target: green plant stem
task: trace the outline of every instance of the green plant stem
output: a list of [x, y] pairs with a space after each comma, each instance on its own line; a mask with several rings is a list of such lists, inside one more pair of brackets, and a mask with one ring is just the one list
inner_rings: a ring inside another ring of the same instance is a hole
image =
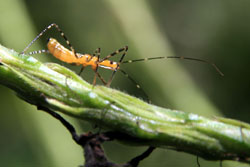
[[119, 91], [103, 86], [93, 86], [86, 82], [80, 77], [73, 72], [59, 65], [50, 63], [44, 64], [30, 56], [25, 55], [21, 55], [0, 45], [0, 83], [14, 90], [20, 98], [32, 104], [45, 107], [55, 111], [61, 112], [74, 117], [85, 120], [98, 125], [112, 131], [116, 131], [131, 136], [131, 141], [123, 141], [132, 143], [136, 145], [145, 145], [168, 148], [193, 154], [209, 160], [235, 160], [250, 163], [250, 125], [239, 121], [222, 118], [209, 119], [195, 114], [161, 108], [143, 101]]

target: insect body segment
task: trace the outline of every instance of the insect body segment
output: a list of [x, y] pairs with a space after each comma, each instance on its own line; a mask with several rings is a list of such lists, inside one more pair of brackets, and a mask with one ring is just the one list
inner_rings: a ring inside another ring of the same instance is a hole
[[62, 61], [68, 63], [73, 63], [77, 65], [82, 65], [83, 67], [90, 66], [91, 66], [93, 70], [97, 70], [97, 66], [108, 69], [113, 71], [119, 69], [118, 63], [110, 60], [104, 59], [106, 60], [102, 60], [95, 56], [88, 54], [84, 54], [76, 53], [76, 57], [75, 54], [73, 52], [66, 48], [62, 45], [55, 39], [53, 38], [49, 38], [47, 46], [49, 51], [53, 56]]
[[53, 38], [49, 38], [47, 46], [50, 53], [58, 59], [64, 62], [69, 63], [74, 63], [78, 60], [73, 52], [69, 50], [62, 45], [56, 40]]
[[[49, 38], [47, 46], [48, 48], [48, 52], [58, 59], [64, 62], [73, 64], [78, 65], [82, 65], [82, 67], [79, 74], [79, 76], [86, 66], [91, 66], [91, 67], [95, 73], [93, 84], [94, 86], [96, 83], [96, 77], [97, 77], [102, 81], [104, 85], [109, 86], [110, 86], [111, 82], [114, 77], [114, 75], [119, 68], [119, 66], [127, 52], [128, 48], [127, 46], [116, 51], [112, 53], [106, 57], [102, 59], [100, 59], [100, 49], [99, 47], [93, 55], [89, 54], [83, 54], [77, 53], [66, 48], [62, 45], [55, 39], [53, 38]], [[113, 71], [113, 72], [110, 78], [107, 83], [104, 79], [98, 72], [98, 67], [105, 68], [110, 70]], [[111, 57], [121, 52], [123, 51], [125, 51], [124, 52], [119, 62], [114, 62], [110, 60], [107, 59], [107, 57]], [[47, 52], [44, 50], [39, 53], [45, 52]], [[35, 52], [31, 52], [31, 54], [37, 53]]]

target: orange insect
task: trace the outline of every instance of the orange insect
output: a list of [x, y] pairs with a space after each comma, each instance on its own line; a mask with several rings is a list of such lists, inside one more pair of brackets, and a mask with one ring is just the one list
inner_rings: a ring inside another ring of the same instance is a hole
[[[67, 38], [57, 24], [53, 23], [47, 27], [34, 39], [29, 44], [20, 54], [24, 54], [33, 43], [39, 38], [48, 30], [54, 27], [59, 31], [61, 35], [65, 40], [67, 44], [70, 48], [70, 50], [66, 48], [62, 45], [55, 39], [53, 38], [49, 38], [47, 46], [49, 50], [42, 50], [31, 52], [28, 54], [49, 53], [50, 53], [55, 57], [64, 62], [68, 63], [72, 63], [78, 65], [82, 65], [82, 67], [79, 74], [80, 75], [83, 70], [86, 66], [91, 66], [95, 73], [96, 74], [94, 78], [93, 85], [97, 84], [96, 83], [96, 76], [98, 76], [103, 83], [107, 86], [111, 86], [110, 85], [114, 76], [120, 65], [127, 52], [128, 48], [127, 46], [124, 47], [114, 52], [102, 59], [100, 59], [100, 48], [97, 49], [94, 54], [84, 54], [76, 53], [74, 49]], [[105, 81], [98, 72], [98, 67], [105, 68], [113, 71], [113, 72], [108, 82]], [[121, 57], [119, 62], [114, 62], [110, 60], [107, 60], [111, 57], [121, 52], [124, 52], [122, 56]], [[133, 79], [129, 77], [132, 82], [136, 83]], [[122, 71], [123, 73], [127, 75], [126, 71]], [[136, 87], [139, 87], [138, 83]]]
[[[56, 39], [52, 38], [49, 38], [47, 46], [48, 47], [48, 51], [55, 57], [60, 60], [67, 63], [73, 63], [77, 65], [82, 65], [81, 72], [80, 70], [79, 76], [83, 69], [87, 66], [91, 66], [91, 67], [96, 74], [94, 80], [93, 85], [97, 84], [96, 83], [96, 76], [98, 76], [104, 84], [108, 86], [110, 85], [113, 78], [114, 74], [119, 68], [119, 66], [128, 49], [128, 47], [126, 46], [112, 53], [103, 59], [100, 59], [100, 49], [99, 47], [93, 55], [89, 54], [82, 54], [73, 52], [69, 50], [59, 43]], [[108, 82], [105, 81], [98, 72], [98, 67], [105, 68], [114, 71], [113, 74]], [[118, 53], [123, 52], [121, 51], [125, 51], [120, 61], [121, 62], [114, 62], [107, 59]], [[99, 54], [96, 56], [94, 55]]]
[[[21, 54], [25, 53], [32, 44], [48, 30], [54, 27], [59, 31], [61, 35], [65, 40], [67, 44], [70, 48], [70, 50], [66, 48], [62, 45], [55, 39], [50, 37], [47, 44], [48, 50], [41, 50], [28, 53], [30, 54], [45, 53], [50, 53], [55, 57], [60, 60], [67, 63], [72, 63], [78, 65], [82, 65], [82, 67], [79, 74], [79, 76], [86, 66], [91, 66], [91, 67], [95, 73], [93, 84], [94, 86], [96, 83], [96, 76], [98, 76], [103, 83], [107, 86], [111, 86], [110, 85], [115, 74], [118, 70], [122, 72], [125, 75], [135, 84], [136, 84], [137, 88], [141, 88], [140, 87], [135, 80], [128, 75], [124, 70], [120, 69], [121, 64], [143, 61], [160, 59], [173, 58], [184, 59], [198, 61], [202, 62], [207, 63], [213, 66], [218, 73], [222, 76], [224, 76], [224, 75], [215, 64], [205, 60], [187, 57], [175, 56], [159, 57], [155, 57], [140, 59], [124, 61], [123, 60], [128, 50], [128, 47], [126, 46], [122, 48], [115, 51], [104, 58], [100, 59], [100, 48], [97, 49], [94, 54], [86, 54], [76, 53], [74, 49], [65, 35], [58, 25], [54, 23], [52, 23], [47, 27], [33, 40], [31, 42], [21, 53]], [[105, 81], [98, 72], [98, 67], [104, 68], [110, 70], [114, 71], [113, 72], [108, 82]], [[116, 55], [122, 52], [124, 52], [123, 53], [119, 61], [120, 62], [115, 62], [108, 59]], [[146, 96], [147, 96], [145, 92], [141, 89]]]

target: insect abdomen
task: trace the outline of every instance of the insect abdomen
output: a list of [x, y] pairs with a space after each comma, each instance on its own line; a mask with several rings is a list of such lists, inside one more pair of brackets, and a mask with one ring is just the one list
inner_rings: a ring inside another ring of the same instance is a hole
[[49, 38], [47, 45], [49, 51], [53, 56], [62, 61], [68, 63], [75, 63], [77, 60], [73, 52], [69, 50], [60, 44], [57, 40], [53, 38]]

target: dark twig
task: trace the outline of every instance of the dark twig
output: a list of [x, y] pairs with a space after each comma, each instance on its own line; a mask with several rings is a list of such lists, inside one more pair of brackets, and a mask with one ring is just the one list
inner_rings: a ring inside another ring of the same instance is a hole
[[144, 152], [140, 155], [132, 159], [128, 162], [124, 164], [116, 164], [112, 162], [108, 161], [102, 148], [101, 145], [103, 142], [108, 141], [114, 140], [115, 139], [128, 138], [130, 137], [121, 133], [114, 132], [110, 132], [100, 133], [94, 134], [90, 132], [80, 135], [81, 136], [77, 135], [75, 128], [66, 120], [60, 115], [57, 113], [45, 107], [39, 106], [38, 109], [46, 112], [58, 120], [65, 126], [72, 136], [73, 140], [84, 149], [85, 164], [84, 167], [137, 167], [140, 162], [141, 161], [150, 155], [155, 148], [156, 147], [150, 147]]
[[196, 160], [198, 167], [200, 167], [199, 158], [200, 157], [196, 156]]
[[149, 147], [147, 150], [140, 155], [134, 158], [128, 162], [129, 165], [133, 167], [137, 167], [140, 161], [141, 161], [146, 158], [152, 153], [155, 148], [156, 147]]
[[65, 126], [72, 136], [73, 140], [76, 141], [77, 144], [79, 140], [79, 136], [78, 136], [74, 127], [60, 115], [58, 113], [54, 112], [47, 108], [46, 107], [38, 106], [38, 108], [37, 106], [38, 110], [42, 110], [46, 112], [58, 120]]

